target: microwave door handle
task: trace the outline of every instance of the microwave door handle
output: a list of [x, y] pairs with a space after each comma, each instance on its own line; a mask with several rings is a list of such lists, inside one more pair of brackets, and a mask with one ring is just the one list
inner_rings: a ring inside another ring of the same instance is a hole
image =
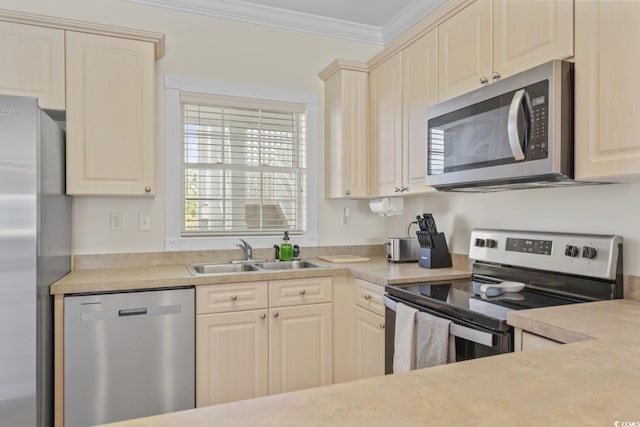
[[520, 113], [523, 108], [523, 99], [525, 95], [525, 90], [521, 89], [516, 92], [511, 102], [508, 115], [507, 130], [509, 144], [513, 155], [516, 161], [521, 161], [526, 158], [522, 149], [520, 134], [518, 124], [518, 118]]

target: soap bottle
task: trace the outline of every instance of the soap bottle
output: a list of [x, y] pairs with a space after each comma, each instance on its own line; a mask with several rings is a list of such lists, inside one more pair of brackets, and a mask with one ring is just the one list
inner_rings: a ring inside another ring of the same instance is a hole
[[279, 255], [281, 261], [288, 261], [293, 259], [293, 247], [289, 241], [289, 238], [288, 231], [285, 231], [284, 234], [283, 242], [280, 246], [280, 251]]

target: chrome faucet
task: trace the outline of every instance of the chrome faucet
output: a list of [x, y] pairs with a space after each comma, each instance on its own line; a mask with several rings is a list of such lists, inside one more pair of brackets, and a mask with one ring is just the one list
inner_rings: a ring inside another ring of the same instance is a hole
[[241, 243], [237, 243], [236, 246], [242, 249], [243, 252], [247, 261], [251, 261], [252, 260], [252, 256], [253, 254], [251, 245], [243, 239], [239, 239]]

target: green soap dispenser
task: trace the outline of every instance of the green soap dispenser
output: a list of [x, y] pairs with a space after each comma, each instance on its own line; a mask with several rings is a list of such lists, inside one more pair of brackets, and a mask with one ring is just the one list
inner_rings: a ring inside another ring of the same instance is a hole
[[281, 261], [288, 261], [293, 259], [293, 247], [289, 241], [289, 238], [288, 231], [285, 231], [284, 234], [283, 242], [280, 246], [280, 251], [279, 256]]

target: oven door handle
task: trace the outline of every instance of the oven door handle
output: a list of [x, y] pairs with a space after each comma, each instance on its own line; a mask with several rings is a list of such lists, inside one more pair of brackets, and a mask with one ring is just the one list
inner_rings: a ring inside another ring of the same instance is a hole
[[[450, 334], [457, 337], [479, 344], [489, 347], [493, 347], [493, 334], [463, 326], [453, 322], [450, 326]], [[383, 299], [385, 306], [394, 312], [397, 311], [397, 302], [385, 295]]]

